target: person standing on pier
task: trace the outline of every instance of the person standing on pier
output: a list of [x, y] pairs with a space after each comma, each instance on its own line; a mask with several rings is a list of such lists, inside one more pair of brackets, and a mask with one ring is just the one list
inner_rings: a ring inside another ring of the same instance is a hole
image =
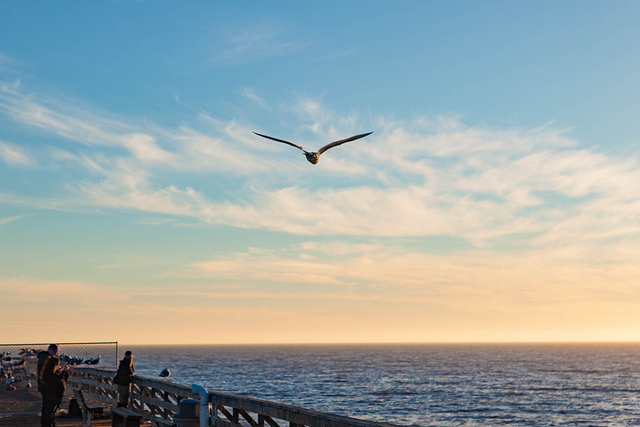
[[41, 378], [44, 390], [44, 403], [41, 415], [41, 427], [55, 427], [55, 414], [62, 400], [65, 390], [65, 382], [69, 376], [69, 366], [62, 368], [59, 365], [59, 359], [52, 355], [47, 361], [42, 372]]
[[118, 392], [118, 407], [126, 407], [128, 406], [131, 389], [132, 378], [135, 374], [131, 351], [125, 351], [125, 357], [120, 361], [116, 376], [114, 378], [114, 382], [117, 386]]
[[42, 401], [41, 414], [45, 414], [45, 401], [46, 395], [45, 390], [45, 386], [42, 380], [43, 371], [48, 362], [51, 358], [56, 356], [58, 352], [58, 346], [55, 344], [50, 344], [46, 351], [41, 351], [38, 355], [37, 370], [36, 375], [37, 381], [38, 391], [42, 396]]

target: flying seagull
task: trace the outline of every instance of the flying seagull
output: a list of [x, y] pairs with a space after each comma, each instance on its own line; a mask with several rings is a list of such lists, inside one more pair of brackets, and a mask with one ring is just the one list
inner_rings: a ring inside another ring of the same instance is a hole
[[256, 135], [279, 142], [287, 144], [295, 147], [302, 150], [308, 161], [313, 164], [317, 164], [319, 160], [320, 155], [329, 149], [342, 144], [362, 138], [369, 135], [373, 133], [373, 132], [366, 133], [357, 135], [344, 139], [332, 142], [326, 145], [321, 148], [316, 152], [310, 152], [306, 150], [302, 147], [294, 143], [254, 132]]

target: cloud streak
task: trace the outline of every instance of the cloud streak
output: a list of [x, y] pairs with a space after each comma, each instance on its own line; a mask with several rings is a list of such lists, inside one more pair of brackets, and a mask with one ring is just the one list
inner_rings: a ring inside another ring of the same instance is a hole
[[21, 215], [3, 218], [0, 218], [0, 227], [10, 223], [14, 221], [28, 217], [32, 215], [33, 214], [27, 214], [25, 215]]
[[6, 164], [10, 166], [30, 166], [34, 165], [34, 161], [27, 151], [16, 145], [0, 141], [0, 159]]
[[[268, 281], [314, 284], [327, 289], [360, 289], [364, 295], [368, 289], [376, 289], [375, 295], [389, 293], [391, 299], [409, 300], [418, 296], [426, 299], [434, 297], [456, 300], [464, 293], [470, 301], [484, 293], [494, 296], [498, 294], [527, 300], [530, 304], [538, 302], [553, 289], [562, 289], [562, 299], [581, 299], [590, 293], [590, 299], [606, 298], [625, 299], [624, 295], [640, 293], [640, 268], [633, 261], [640, 251], [628, 241], [611, 246], [612, 252], [594, 260], [596, 249], [575, 245], [507, 254], [494, 250], [478, 249], [453, 252], [446, 254], [415, 251], [394, 243], [350, 244], [344, 241], [325, 244], [309, 241], [281, 249], [261, 251], [252, 250], [218, 255], [213, 260], [190, 264], [183, 273], [205, 278], [214, 279], [214, 283], [263, 284]], [[620, 268], [610, 269], [611, 262], [617, 262]], [[289, 282], [287, 274], [295, 278]]]
[[262, 25], [252, 29], [240, 31], [236, 28], [225, 38], [225, 46], [213, 57], [213, 61], [230, 65], [237, 65], [260, 61], [268, 58], [284, 56], [300, 50], [305, 46], [299, 42], [289, 41], [283, 38], [284, 31], [276, 28]]

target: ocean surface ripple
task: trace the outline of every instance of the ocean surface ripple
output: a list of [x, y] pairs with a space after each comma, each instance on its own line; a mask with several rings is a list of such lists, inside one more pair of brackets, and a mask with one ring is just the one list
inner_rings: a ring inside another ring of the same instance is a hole
[[403, 425], [437, 426], [514, 425], [542, 426], [583, 425], [587, 426], [640, 425], [640, 344], [531, 344], [475, 345], [330, 345], [232, 346], [132, 346], [137, 374], [154, 378], [166, 367], [172, 371], [171, 381], [184, 385], [199, 384], [210, 390], [242, 395], [359, 418]]

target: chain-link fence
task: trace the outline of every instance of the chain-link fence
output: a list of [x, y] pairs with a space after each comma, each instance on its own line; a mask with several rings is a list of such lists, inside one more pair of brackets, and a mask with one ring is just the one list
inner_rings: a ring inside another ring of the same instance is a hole
[[[57, 343], [59, 351], [57, 355], [62, 365], [79, 366], [92, 366], [109, 369], [116, 369], [118, 361], [118, 342], [86, 342], [84, 343]], [[18, 381], [36, 377], [38, 353], [47, 350], [49, 343], [30, 344], [0, 344], [0, 353], [1, 359], [0, 378], [9, 381]]]

